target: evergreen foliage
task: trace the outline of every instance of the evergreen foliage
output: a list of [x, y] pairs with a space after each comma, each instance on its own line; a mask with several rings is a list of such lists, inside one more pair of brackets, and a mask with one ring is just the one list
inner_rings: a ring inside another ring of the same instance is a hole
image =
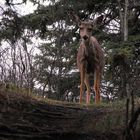
[[[20, 3], [17, 3], [13, 0], [4, 0], [7, 7], [3, 10], [1, 6], [0, 33], [0, 38], [1, 44], [4, 40], [10, 44], [13, 59], [11, 59], [12, 66], [7, 68], [7, 62], [4, 64], [5, 57], [3, 48], [0, 49], [1, 59], [0, 65], [3, 72], [1, 72], [1, 81], [3, 82], [7, 81], [8, 76], [7, 71], [4, 75], [4, 69], [9, 72], [11, 71], [15, 77], [15, 84], [22, 87], [26, 86], [32, 90], [35, 89], [35, 84], [36, 80], [41, 86], [41, 93], [47, 97], [61, 100], [65, 99], [68, 93], [72, 92], [72, 100], [79, 95], [78, 94], [79, 76], [77, 72], [73, 72], [76, 68], [76, 55], [79, 44], [79, 39], [78, 28], [71, 13], [72, 12], [76, 13], [82, 21], [88, 19], [93, 20], [96, 16], [101, 15], [105, 16], [102, 23], [101, 23], [94, 29], [93, 34], [99, 41], [105, 51], [106, 63], [101, 89], [102, 93], [108, 97], [111, 93], [112, 98], [118, 97], [123, 98], [129, 94], [130, 90], [134, 90], [135, 95], [139, 95], [140, 89], [138, 85], [140, 84], [140, 34], [139, 36], [140, 28], [140, 4], [139, 0], [133, 1], [129, 0], [128, 11], [127, 15], [125, 12], [125, 1], [101, 0], [100, 1], [94, 0], [52, 0], [44, 0], [40, 1], [36, 0], [24, 0]], [[35, 5], [37, 5], [37, 9], [32, 13], [24, 16], [19, 14], [13, 7], [24, 4], [26, 4], [30, 1]], [[34, 46], [32, 39], [33, 37], [37, 39], [41, 39], [44, 41], [35, 47], [41, 52], [35, 56], [31, 55], [28, 49], [29, 45]], [[125, 33], [124, 18], [128, 24], [128, 39], [124, 41], [123, 37]], [[21, 54], [19, 55], [14, 48], [21, 49]], [[47, 1], [50, 4], [43, 4]], [[126, 18], [122, 16], [126, 14]], [[19, 41], [21, 45], [17, 45]]]

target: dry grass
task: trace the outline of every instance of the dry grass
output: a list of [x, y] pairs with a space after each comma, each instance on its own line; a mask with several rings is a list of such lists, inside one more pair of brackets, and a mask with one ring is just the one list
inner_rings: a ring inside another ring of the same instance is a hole
[[19, 102], [23, 100], [30, 102], [36, 101], [38, 102], [42, 102], [52, 105], [56, 105], [69, 107], [82, 108], [86, 108], [90, 109], [97, 108], [109, 108], [113, 110], [120, 110], [121, 108], [121, 111], [124, 106], [125, 108], [125, 101], [119, 101], [107, 103], [101, 102], [101, 103], [97, 105], [94, 103], [92, 103], [88, 105], [85, 103], [80, 104], [78, 103], [69, 102], [65, 101], [61, 101], [45, 98], [41, 97], [43, 96], [38, 96], [35, 94], [31, 92], [27, 89], [23, 88], [20, 88], [20, 89], [13, 86], [9, 88], [7, 88], [4, 86], [0, 88], [0, 96], [3, 96], [0, 99], [0, 100], [3, 99], [7, 100], [7, 102], [12, 102], [10, 101], [15, 100]]

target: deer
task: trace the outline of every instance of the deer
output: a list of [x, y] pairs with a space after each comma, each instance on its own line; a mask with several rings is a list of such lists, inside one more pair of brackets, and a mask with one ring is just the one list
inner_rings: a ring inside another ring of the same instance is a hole
[[83, 93], [85, 90], [85, 85], [86, 87], [86, 104], [88, 104], [90, 103], [91, 93], [90, 80], [92, 79], [94, 82], [93, 87], [95, 94], [95, 103], [98, 104], [99, 104], [101, 99], [100, 94], [100, 84], [103, 72], [105, 61], [104, 52], [96, 38], [92, 35], [93, 31], [93, 28], [102, 21], [103, 17], [103, 15], [100, 16], [95, 19], [97, 20], [91, 21], [81, 21], [78, 16], [75, 15], [76, 21], [78, 24], [79, 28], [79, 32], [81, 40], [80, 47], [79, 45], [77, 56], [77, 65], [80, 72], [80, 97], [79, 102], [82, 103], [83, 97]]

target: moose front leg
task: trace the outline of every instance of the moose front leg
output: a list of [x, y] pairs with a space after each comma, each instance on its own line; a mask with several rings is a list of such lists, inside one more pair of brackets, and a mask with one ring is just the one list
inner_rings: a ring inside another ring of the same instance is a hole
[[90, 97], [91, 91], [90, 86], [89, 75], [87, 74], [85, 74], [85, 84], [87, 89], [86, 98], [86, 103], [89, 104], [90, 102]]
[[82, 64], [80, 68], [80, 77], [81, 81], [80, 86], [80, 103], [82, 103], [83, 92], [85, 91], [85, 87], [84, 83], [85, 75], [84, 65]]

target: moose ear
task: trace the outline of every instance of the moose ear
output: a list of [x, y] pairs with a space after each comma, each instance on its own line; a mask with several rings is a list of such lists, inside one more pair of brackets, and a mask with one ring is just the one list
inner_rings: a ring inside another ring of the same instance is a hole
[[80, 26], [81, 22], [81, 21], [78, 16], [74, 14], [75, 21], [78, 26]]
[[72, 10], [71, 9], [68, 13], [68, 14], [70, 18], [70, 20], [71, 18], [73, 22], [79, 26], [80, 26], [81, 22], [81, 21], [77, 14]]
[[102, 15], [100, 16], [95, 19], [94, 24], [96, 24], [97, 25], [102, 23], [104, 16]]

